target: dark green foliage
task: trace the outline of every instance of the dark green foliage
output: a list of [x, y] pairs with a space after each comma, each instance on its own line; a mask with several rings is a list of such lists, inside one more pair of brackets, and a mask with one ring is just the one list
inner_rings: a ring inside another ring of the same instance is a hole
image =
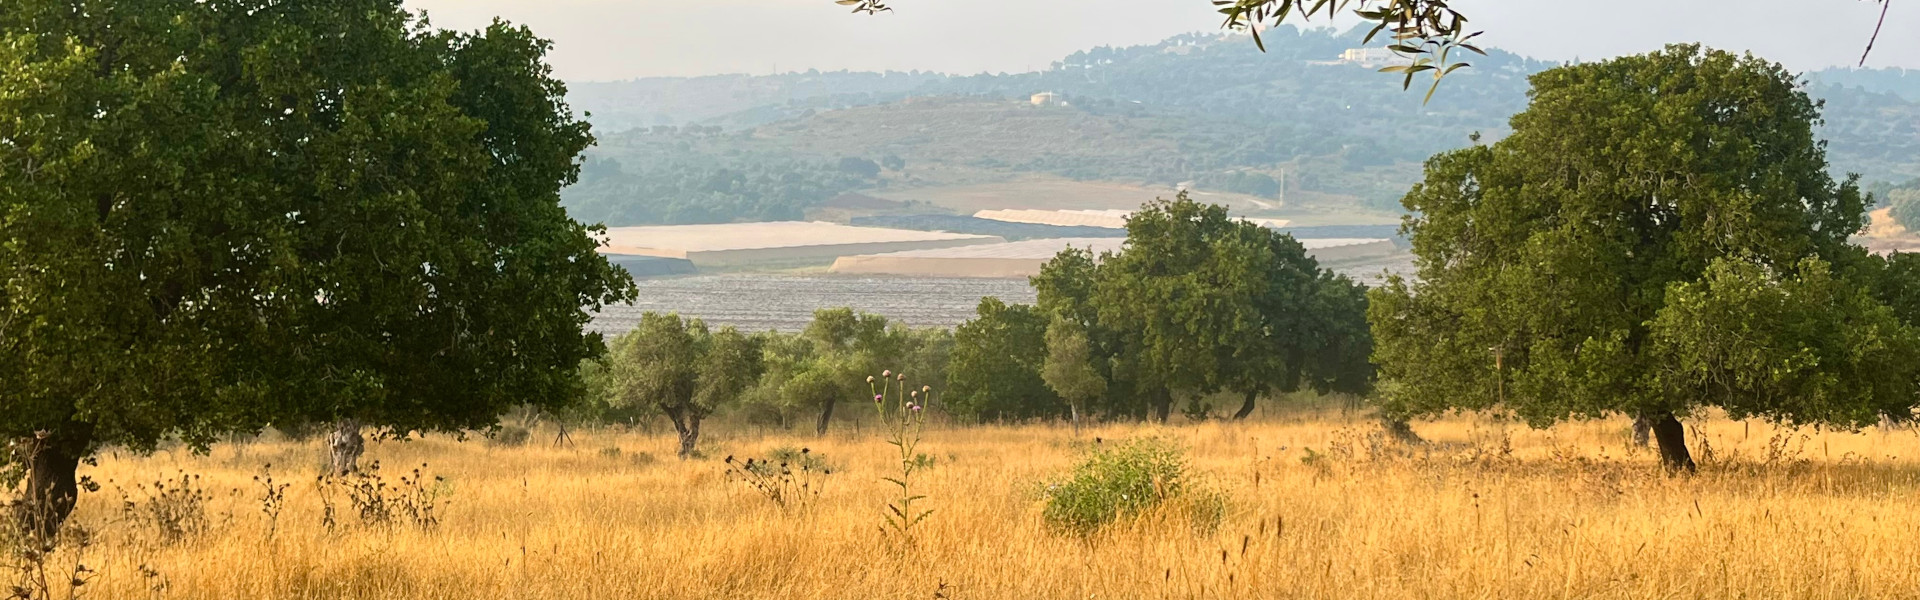
[[1891, 308], [1895, 316], [1910, 326], [1920, 327], [1920, 254], [1902, 252], [1887, 256], [1878, 263], [1877, 280], [1873, 289], [1877, 299]]
[[[1432, 414], [1452, 409], [1500, 409], [1536, 425], [1618, 412], [1660, 419], [1706, 405], [1788, 421], [1856, 426], [1881, 409], [1903, 414], [1914, 398], [1887, 395], [1912, 384], [1824, 383], [1830, 378], [1910, 377], [1909, 372], [1867, 373], [1892, 361], [1905, 361], [1911, 330], [1885, 318], [1885, 308], [1865, 298], [1873, 263], [1847, 239], [1864, 225], [1864, 200], [1853, 181], [1834, 182], [1813, 132], [1819, 109], [1779, 65], [1691, 46], [1672, 46], [1661, 52], [1546, 71], [1534, 78], [1533, 105], [1513, 119], [1514, 134], [1497, 144], [1444, 153], [1428, 161], [1427, 180], [1406, 196], [1407, 226], [1419, 262], [1419, 282], [1395, 281], [1374, 293], [1370, 317], [1389, 406], [1396, 412]], [[1670, 466], [1690, 466], [1675, 423], [1673, 444], [1661, 441]], [[1843, 349], [1855, 344], [1889, 355], [1877, 357]]]
[[1104, 414], [1137, 414], [1146, 407], [1165, 419], [1177, 394], [1196, 395], [1228, 390], [1244, 397], [1238, 418], [1251, 413], [1256, 398], [1273, 391], [1366, 392], [1371, 385], [1370, 347], [1365, 325], [1366, 298], [1362, 286], [1321, 268], [1292, 237], [1249, 222], [1230, 218], [1223, 207], [1194, 202], [1183, 193], [1174, 200], [1148, 203], [1128, 221], [1128, 241], [1123, 251], [1097, 260], [1087, 251], [1069, 249], [1056, 256], [1033, 281], [1043, 313], [1062, 316], [1086, 331], [1092, 369], [1108, 382], [1106, 399], [1091, 407]]
[[1095, 444], [1085, 460], [1077, 465], [1068, 479], [1047, 485], [1043, 517], [1050, 526], [1064, 533], [1088, 535], [1111, 523], [1136, 516], [1176, 502], [1199, 527], [1209, 528], [1217, 524], [1224, 512], [1224, 499], [1200, 487], [1180, 448], [1167, 441], [1155, 437]]
[[1667, 295], [1666, 305], [1649, 325], [1654, 388], [1666, 396], [1665, 403], [1681, 406], [1697, 401], [1724, 408], [1732, 418], [1762, 417], [1789, 423], [1821, 423], [1857, 427], [1877, 422], [1884, 415], [1907, 416], [1916, 402], [1916, 373], [1920, 373], [1920, 337], [1864, 288], [1830, 272], [1826, 263], [1812, 257], [1782, 270], [1740, 259], [1715, 260], [1698, 282], [1673, 284]]
[[984, 298], [978, 308], [978, 317], [956, 328], [944, 399], [947, 409], [957, 414], [983, 420], [1047, 418], [1065, 416], [1069, 407], [1043, 380], [1041, 372], [1047, 353], [1045, 340], [1049, 317], [1031, 306], [1008, 305], [996, 298]]
[[576, 179], [576, 157], [593, 139], [563, 102], [565, 90], [542, 63], [549, 44], [505, 23], [467, 34], [433, 31], [393, 0], [350, 0], [326, 3], [137, 1], [84, 10], [57, 0], [16, 0], [0, 10], [0, 194], [0, 328], [0, 387], [10, 390], [0, 414], [0, 437], [15, 439], [49, 431], [43, 455], [69, 461], [104, 443], [145, 450], [172, 435], [200, 448], [229, 432], [253, 432], [266, 425], [353, 418], [397, 432], [485, 428], [513, 405], [558, 406], [578, 395], [571, 366], [601, 350], [599, 336], [581, 332], [592, 308], [628, 297], [632, 284], [596, 254], [591, 232], [560, 209], [558, 190]]

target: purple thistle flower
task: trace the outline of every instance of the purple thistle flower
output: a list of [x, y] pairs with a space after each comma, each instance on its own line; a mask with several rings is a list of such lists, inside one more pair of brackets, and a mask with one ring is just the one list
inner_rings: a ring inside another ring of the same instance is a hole
[[883, 401], [883, 395], [877, 394], [874, 397], [874, 402], [879, 403]]

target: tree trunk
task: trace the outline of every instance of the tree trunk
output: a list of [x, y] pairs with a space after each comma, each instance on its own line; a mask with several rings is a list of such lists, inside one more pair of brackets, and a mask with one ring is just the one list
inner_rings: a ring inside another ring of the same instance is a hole
[[678, 457], [682, 460], [693, 458], [700, 432], [700, 419], [696, 416], [691, 416], [687, 418], [674, 420], [679, 440], [679, 446]]
[[1074, 437], [1078, 437], [1081, 430], [1081, 418], [1078, 409], [1077, 403], [1070, 403], [1071, 419]]
[[63, 439], [56, 434], [42, 439], [30, 440], [27, 461], [26, 496], [18, 506], [18, 516], [29, 532], [42, 540], [50, 540], [73, 511], [79, 491], [77, 469], [90, 439]]
[[327, 436], [326, 441], [330, 456], [330, 473], [335, 476], [344, 476], [356, 472], [359, 458], [363, 455], [365, 447], [364, 439], [360, 432], [361, 425], [357, 419], [343, 418], [336, 422], [333, 429]]
[[1394, 440], [1404, 444], [1417, 445], [1426, 443], [1424, 439], [1419, 436], [1412, 430], [1409, 422], [1403, 418], [1387, 417], [1382, 416], [1380, 420], [1381, 425], [1385, 433]]
[[1650, 418], [1652, 432], [1660, 451], [1663, 463], [1670, 472], [1683, 470], [1690, 473], [1696, 471], [1696, 466], [1685, 443], [1685, 426], [1670, 414]]
[[836, 399], [830, 398], [825, 401], [817, 426], [816, 431], [817, 435], [822, 436], [826, 435], [836, 403]]
[[1245, 392], [1243, 404], [1237, 412], [1233, 416], [1233, 420], [1243, 420], [1249, 416], [1255, 409], [1258, 392], [1250, 390]]
[[1632, 440], [1634, 445], [1638, 447], [1644, 448], [1649, 445], [1653, 425], [1651, 419], [1646, 416], [1643, 415], [1635, 417], [1632, 426]]

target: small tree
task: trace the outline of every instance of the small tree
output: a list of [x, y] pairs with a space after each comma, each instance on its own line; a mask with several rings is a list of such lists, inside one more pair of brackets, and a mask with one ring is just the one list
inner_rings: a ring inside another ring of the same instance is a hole
[[826, 434], [837, 404], [841, 399], [857, 399], [864, 395], [860, 386], [865, 374], [879, 371], [882, 360], [897, 360], [905, 346], [904, 331], [890, 327], [885, 317], [855, 311], [850, 308], [817, 309], [814, 319], [800, 335], [814, 344], [812, 359], [803, 375], [794, 380], [796, 399], [820, 408], [820, 415], [816, 430], [818, 436]]
[[1082, 406], [1106, 394], [1106, 381], [1092, 365], [1091, 349], [1084, 329], [1077, 322], [1057, 314], [1046, 331], [1046, 355], [1042, 370], [1042, 377], [1047, 386], [1068, 402], [1075, 434], [1080, 433]]
[[700, 320], [684, 320], [676, 314], [662, 315], [650, 312], [643, 315], [636, 329], [615, 341], [603, 379], [609, 387], [607, 394], [626, 406], [651, 405], [669, 417], [679, 437], [678, 454], [682, 460], [694, 456], [703, 420], [718, 408], [733, 400], [759, 377], [762, 363], [759, 341], [727, 327], [714, 334]]

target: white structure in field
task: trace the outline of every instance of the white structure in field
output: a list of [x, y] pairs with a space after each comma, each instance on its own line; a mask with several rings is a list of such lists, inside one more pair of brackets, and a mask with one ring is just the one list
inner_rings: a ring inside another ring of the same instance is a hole
[[[878, 275], [932, 277], [1026, 278], [1037, 274], [1046, 262], [1068, 247], [1089, 249], [1097, 256], [1104, 252], [1120, 250], [1125, 238], [1059, 238], [950, 248], [840, 257], [829, 270], [838, 274]], [[1395, 253], [1395, 247], [1391, 240], [1379, 239], [1337, 238], [1299, 240], [1310, 254], [1324, 262], [1337, 262], [1384, 257]]]
[[1064, 226], [1085, 226], [1121, 229], [1125, 228], [1125, 218], [1132, 213], [1126, 210], [1051, 210], [1001, 209], [977, 211], [973, 217], [1006, 222]]
[[684, 259], [699, 267], [752, 264], [802, 263], [827, 260], [842, 256], [1004, 243], [1004, 238], [993, 236], [849, 226], [822, 222], [767, 222], [705, 225], [619, 227], [608, 228], [609, 240], [597, 250], [615, 261], [627, 255]]
[[1058, 104], [1065, 104], [1061, 100], [1061, 96], [1053, 92], [1042, 92], [1031, 95], [1030, 102], [1033, 106], [1050, 106]]

